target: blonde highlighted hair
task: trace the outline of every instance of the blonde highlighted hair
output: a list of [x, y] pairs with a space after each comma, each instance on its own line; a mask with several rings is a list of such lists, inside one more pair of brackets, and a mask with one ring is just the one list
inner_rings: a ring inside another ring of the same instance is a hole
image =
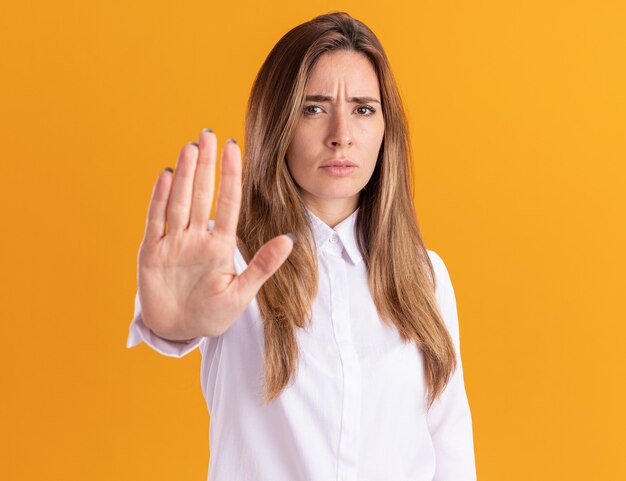
[[297, 368], [298, 350], [295, 330], [311, 321], [311, 307], [317, 293], [318, 273], [316, 246], [299, 189], [288, 170], [285, 156], [296, 126], [302, 114], [308, 78], [317, 59], [326, 52], [344, 50], [362, 53], [371, 61], [378, 77], [385, 128], [383, 141], [372, 177], [360, 194], [356, 228], [358, 244], [368, 271], [370, 291], [382, 322], [395, 326], [404, 342], [413, 342], [423, 355], [428, 407], [442, 393], [456, 365], [454, 346], [436, 302], [434, 270], [422, 239], [411, 194], [411, 155], [406, 119], [400, 95], [387, 58], [379, 41], [367, 26], [342, 11], [319, 16], [294, 28], [282, 37], [270, 52], [255, 79], [249, 100], [246, 120], [242, 207], [237, 230], [239, 248], [247, 263], [265, 242], [278, 235], [291, 231], [299, 239], [288, 259], [262, 287], [256, 297], [263, 321], [265, 354], [264, 404], [273, 401], [293, 379]]

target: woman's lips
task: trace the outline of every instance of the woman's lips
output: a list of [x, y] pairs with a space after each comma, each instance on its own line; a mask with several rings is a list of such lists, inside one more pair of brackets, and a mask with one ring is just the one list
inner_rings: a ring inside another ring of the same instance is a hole
[[323, 171], [332, 176], [336, 176], [340, 177], [348, 175], [354, 171], [358, 167], [355, 165], [342, 165], [336, 164], [338, 165], [330, 165], [321, 167]]
[[336, 167], [334, 166], [344, 167], [357, 166], [357, 164], [353, 162], [348, 159], [342, 158], [336, 158], [338, 159], [333, 159], [326, 161], [323, 165], [322, 163], [322, 167]]

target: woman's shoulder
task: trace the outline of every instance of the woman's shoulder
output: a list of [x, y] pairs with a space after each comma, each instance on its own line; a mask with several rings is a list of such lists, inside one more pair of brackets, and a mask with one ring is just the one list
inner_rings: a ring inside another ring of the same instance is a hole
[[440, 303], [445, 304], [455, 303], [455, 294], [450, 275], [447, 267], [443, 259], [436, 251], [427, 248], [427, 252], [433, 267], [435, 279], [435, 293]]
[[426, 248], [426, 251], [434, 267], [435, 263], [443, 263], [443, 261], [437, 252], [431, 249]]
[[448, 271], [445, 263], [439, 254], [435, 251], [431, 249], [425, 249], [428, 255], [431, 263], [435, 272], [435, 277], [438, 284], [442, 280], [448, 278]]
[[450, 330], [454, 340], [458, 342], [458, 321], [455, 292], [447, 266], [440, 255], [434, 250], [426, 249], [433, 266], [435, 277], [435, 292], [438, 303], [442, 311], [442, 314], [447, 326]]

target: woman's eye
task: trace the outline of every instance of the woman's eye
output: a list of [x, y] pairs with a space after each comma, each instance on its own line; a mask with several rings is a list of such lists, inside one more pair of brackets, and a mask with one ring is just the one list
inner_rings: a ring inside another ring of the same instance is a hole
[[372, 107], [368, 105], [364, 105], [366, 106], [361, 106], [357, 107], [357, 111], [361, 114], [366, 115], [364, 116], [372, 115], [372, 114], [377, 111]]
[[319, 111], [315, 111], [315, 109], [320, 109], [321, 111], [321, 107], [314, 105], [304, 106], [304, 111], [305, 115], [312, 115], [318, 113], [319, 113]]
[[[375, 113], [376, 111], [374, 108], [368, 105], [363, 105], [356, 108], [357, 113], [363, 116], [369, 116]], [[304, 115], [315, 115], [324, 111], [319, 105], [309, 105], [304, 107]]]

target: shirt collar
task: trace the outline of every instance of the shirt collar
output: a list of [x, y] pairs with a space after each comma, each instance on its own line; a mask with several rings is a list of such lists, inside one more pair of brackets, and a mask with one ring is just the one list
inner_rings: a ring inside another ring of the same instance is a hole
[[[358, 208], [349, 216], [333, 228], [332, 228], [316, 216], [307, 208], [305, 208], [309, 218], [312, 231], [315, 239], [318, 255], [327, 249], [337, 248], [339, 245], [343, 248], [353, 264], [357, 264], [363, 259], [357, 244], [356, 231], [356, 222], [359, 210]], [[333, 244], [332, 238], [339, 239]]]

